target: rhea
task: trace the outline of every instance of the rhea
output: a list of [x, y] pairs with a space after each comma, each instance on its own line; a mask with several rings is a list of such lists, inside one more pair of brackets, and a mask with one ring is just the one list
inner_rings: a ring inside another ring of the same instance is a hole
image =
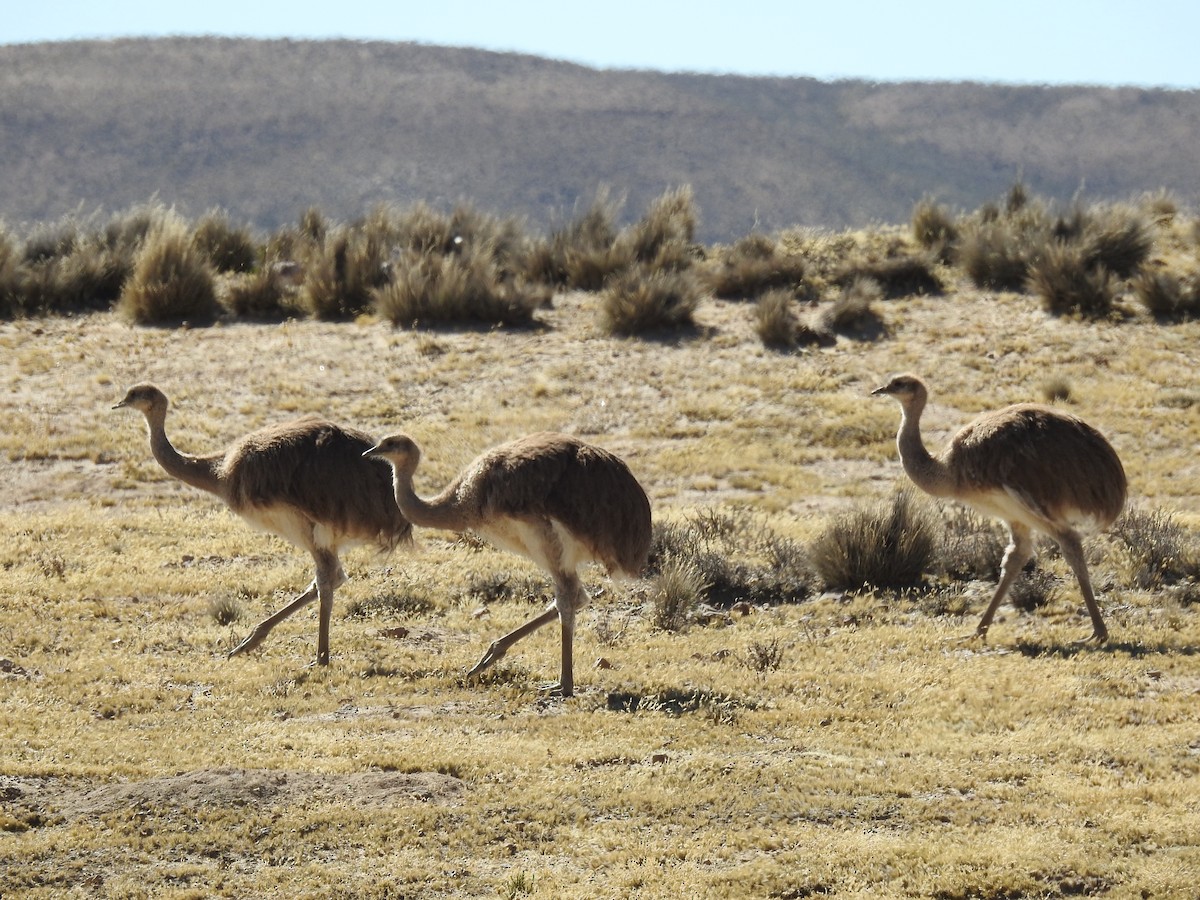
[[559, 683], [550, 688], [567, 698], [573, 695], [573, 639], [576, 613], [588, 600], [577, 569], [585, 562], [598, 562], [611, 573], [635, 578], [646, 565], [651, 539], [651, 511], [647, 495], [626, 464], [614, 454], [568, 435], [542, 431], [495, 447], [476, 458], [440, 493], [428, 500], [417, 496], [412, 481], [422, 455], [418, 443], [405, 433], [389, 435], [367, 453], [388, 461], [393, 468], [395, 500], [399, 508], [414, 525], [460, 532], [471, 531], [498, 547], [530, 559], [550, 576], [554, 584], [554, 602], [546, 611], [493, 642], [468, 675], [477, 675], [501, 659], [513, 644], [557, 618], [561, 627], [561, 659]]
[[1108, 528], [1122, 512], [1127, 493], [1126, 476], [1117, 453], [1099, 431], [1077, 417], [1037, 404], [1021, 403], [984, 413], [958, 431], [943, 452], [935, 457], [926, 450], [920, 431], [920, 418], [928, 397], [927, 387], [918, 377], [898, 374], [872, 394], [893, 396], [903, 411], [896, 444], [905, 472], [919, 488], [935, 497], [957, 499], [1007, 524], [1011, 537], [1003, 558], [999, 582], [973, 637], [984, 640], [997, 609], [1033, 552], [1033, 532], [1040, 532], [1054, 539], [1076, 577], [1094, 628], [1090, 641], [1103, 644], [1109, 635], [1092, 589], [1082, 543], [1082, 534]]
[[329, 664], [329, 631], [335, 591], [347, 579], [338, 554], [345, 548], [366, 543], [387, 552], [411, 540], [412, 527], [393, 503], [390, 468], [378, 460], [365, 459], [362, 454], [376, 443], [370, 435], [311, 415], [256, 430], [219, 452], [195, 457], [177, 451], [164, 432], [169, 400], [154, 384], [144, 383], [132, 387], [114, 408], [138, 409], [146, 418], [153, 457], [168, 474], [189, 485], [214, 494], [251, 526], [274, 534], [310, 552], [317, 572], [309, 587], [280, 610], [259, 623], [248, 637], [230, 651], [230, 658], [258, 647], [276, 625], [314, 600], [319, 600], [317, 664]]

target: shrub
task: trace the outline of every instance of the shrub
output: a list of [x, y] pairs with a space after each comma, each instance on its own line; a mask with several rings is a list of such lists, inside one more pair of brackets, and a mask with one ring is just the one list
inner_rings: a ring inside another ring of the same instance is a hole
[[10, 317], [24, 311], [25, 275], [21, 262], [17, 242], [7, 228], [0, 224], [0, 316]]
[[858, 278], [844, 288], [838, 297], [823, 309], [818, 318], [818, 331], [846, 333], [861, 337], [873, 337], [884, 331], [884, 323], [874, 308], [874, 304], [882, 299], [882, 291], [877, 282], [869, 278]]
[[651, 620], [654, 627], [668, 631], [681, 631], [688, 623], [691, 615], [699, 605], [707, 587], [698, 568], [691, 562], [673, 558], [666, 559], [653, 579]]
[[469, 323], [523, 325], [532, 322], [535, 309], [549, 300], [549, 291], [543, 287], [504, 277], [488, 249], [474, 246], [461, 254], [443, 255], [431, 252], [419, 253], [407, 251], [396, 264], [393, 281], [373, 292], [376, 313], [399, 325], [412, 325], [418, 323]]
[[1160, 510], [1145, 512], [1135, 508], [1127, 511], [1112, 528], [1112, 533], [1125, 544], [1129, 558], [1131, 583], [1138, 588], [1149, 589], [1200, 577], [1200, 544], [1194, 535], [1177, 522], [1173, 514]]
[[261, 270], [240, 276], [228, 282], [222, 300], [224, 307], [236, 317], [270, 321], [285, 318], [296, 311], [294, 289], [286, 288], [276, 267], [268, 267]]
[[946, 508], [944, 529], [939, 552], [941, 570], [951, 579], [959, 581], [998, 579], [1003, 556], [1008, 539], [1004, 527], [991, 519], [985, 519], [966, 507], [955, 504]]
[[707, 512], [693, 515], [685, 523], [656, 524], [651, 549], [649, 571], [658, 571], [670, 560], [686, 562], [697, 570], [705, 587], [705, 599], [716, 606], [729, 606], [736, 602], [775, 603], [800, 601], [811, 595], [815, 579], [806, 552], [795, 542], [779, 536], [762, 521], [743, 511], [730, 513]]
[[714, 295], [723, 298], [756, 298], [769, 291], [782, 288], [800, 289], [804, 283], [805, 265], [801, 257], [782, 252], [777, 241], [759, 233], [752, 233], [720, 252], [706, 271], [706, 277]]
[[317, 318], [332, 320], [350, 318], [368, 310], [372, 299], [371, 290], [386, 283], [384, 250], [379, 240], [371, 235], [342, 225], [326, 236], [325, 242], [307, 266], [307, 274], [299, 296], [299, 302], [307, 312]]
[[643, 265], [615, 276], [609, 281], [601, 295], [601, 309], [603, 326], [610, 334], [635, 335], [658, 329], [687, 327], [693, 324], [693, 315], [703, 296], [703, 290], [697, 277], [689, 271], [651, 270]]
[[1153, 248], [1153, 236], [1145, 219], [1133, 210], [1123, 207], [1108, 207], [1093, 211], [1087, 216], [1080, 239], [1082, 243], [1085, 263], [1091, 269], [1103, 269], [1119, 278], [1128, 278], [1138, 271], [1148, 258]]
[[697, 218], [692, 189], [686, 186], [668, 191], [653, 201], [642, 219], [622, 230], [614, 243], [613, 250], [617, 266], [626, 267], [640, 262], [653, 268], [674, 270], [687, 268], [694, 259], [693, 241]]
[[1028, 274], [1032, 248], [1030, 239], [1017, 231], [1006, 220], [994, 219], [972, 223], [964, 229], [956, 254], [957, 262], [977, 287], [998, 290], [1022, 290]]
[[934, 272], [932, 260], [924, 257], [904, 254], [877, 261], [869, 261], [849, 264], [834, 276], [834, 282], [845, 287], [864, 277], [878, 284], [883, 296], [894, 298], [918, 295], [937, 295], [942, 293], [943, 287], [940, 280]]
[[1013, 581], [1007, 598], [1015, 609], [1025, 612], [1032, 612], [1055, 601], [1059, 593], [1057, 580], [1052, 573], [1035, 565], [1027, 568]]
[[947, 258], [950, 249], [958, 240], [958, 228], [953, 218], [945, 207], [928, 198], [924, 198], [915, 205], [910, 221], [911, 232], [918, 245], [934, 253], [943, 259]]
[[534, 245], [527, 256], [527, 274], [530, 279], [567, 288], [592, 291], [601, 289], [606, 279], [620, 268], [619, 257], [611, 251], [617, 234], [614, 224], [617, 208], [602, 192], [583, 214], [565, 226], [553, 232], [549, 238]]
[[1200, 317], [1200, 283], [1165, 270], [1141, 271], [1133, 278], [1131, 285], [1134, 295], [1147, 311], [1156, 318], [1165, 321]]
[[139, 324], [151, 324], [182, 320], [211, 320], [219, 312], [212, 269], [206, 258], [194, 247], [184, 223], [177, 217], [171, 216], [158, 223], [146, 237], [136, 257], [131, 276], [125, 283], [118, 302], [118, 311], [129, 320]]
[[1091, 318], [1103, 317], [1111, 311], [1114, 299], [1114, 289], [1108, 272], [1104, 268], [1090, 265], [1085, 248], [1077, 243], [1051, 243], [1043, 255], [1031, 267], [1028, 279], [1029, 290], [1040, 298], [1043, 306], [1047, 311], [1057, 315], [1076, 313]]
[[784, 289], [774, 289], [762, 294], [758, 299], [755, 306], [755, 329], [765, 346], [777, 348], [790, 348], [796, 345], [799, 325], [794, 310], [794, 298], [790, 290]]
[[205, 215], [197, 224], [193, 232], [193, 242], [218, 272], [248, 272], [254, 268], [258, 258], [258, 249], [247, 227], [233, 227], [225, 214], [214, 210]]
[[918, 585], [935, 560], [937, 529], [927, 507], [918, 502], [912, 490], [906, 489], [894, 495], [889, 505], [877, 507], [857, 507], [837, 517], [816, 539], [810, 549], [813, 566], [830, 589], [856, 590], [870, 587], [892, 589]]

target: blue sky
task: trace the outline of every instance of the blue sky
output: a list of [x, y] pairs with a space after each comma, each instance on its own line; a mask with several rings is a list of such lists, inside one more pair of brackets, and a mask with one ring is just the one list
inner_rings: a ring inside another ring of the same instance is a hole
[[336, 38], [400, 41], [523, 52], [597, 67], [881, 80], [969, 80], [1018, 84], [1140, 85], [1200, 89], [1200, 3], [1195, 0], [1008, 0], [929, 0], [877, 2], [784, 0], [666, 3], [596, 0], [586, 3], [534, 0], [335, 0], [276, 2], [215, 0], [180, 4], [167, 0], [60, 0], [12, 3], [0, 21], [0, 44], [102, 37], [218, 34], [245, 37]]

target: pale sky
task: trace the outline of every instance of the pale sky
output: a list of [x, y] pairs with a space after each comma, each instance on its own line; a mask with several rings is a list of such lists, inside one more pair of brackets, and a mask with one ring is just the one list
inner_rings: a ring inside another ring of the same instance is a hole
[[887, 81], [980, 81], [992, 83], [1122, 85], [1200, 89], [1200, 2], [1193, 0], [1011, 0], [888, 0], [884, 2], [769, 0], [664, 2], [613, 0], [578, 3], [565, 0], [311, 0], [178, 3], [167, 0], [62, 0], [10, 3], [0, 19], [0, 44], [136, 36], [195, 35], [308, 39], [340, 38], [397, 41], [520, 52], [597, 67]]

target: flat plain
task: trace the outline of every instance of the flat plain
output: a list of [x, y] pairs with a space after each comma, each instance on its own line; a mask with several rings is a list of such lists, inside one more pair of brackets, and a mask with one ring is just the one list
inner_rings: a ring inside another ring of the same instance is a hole
[[[463, 677], [490, 640], [550, 599], [539, 572], [525, 561], [447, 534], [420, 531], [415, 551], [351, 554], [333, 618], [331, 666], [313, 668], [317, 623], [309, 610], [288, 619], [248, 658], [224, 658], [251, 625], [308, 584], [312, 562], [299, 550], [249, 528], [211, 497], [168, 479], [151, 459], [141, 416], [111, 407], [135, 381], [153, 380], [173, 398], [166, 429], [180, 450], [206, 453], [265, 423], [312, 411], [380, 435], [403, 427], [426, 447], [416, 489], [431, 495], [483, 448], [539, 428], [574, 432], [623, 456], [646, 487], [659, 523], [706, 517], [771, 531], [806, 546], [842, 511], [887, 498], [906, 483], [895, 450], [896, 404], [868, 393], [896, 371], [917, 371], [932, 387], [924, 434], [934, 449], [980, 410], [1042, 398], [1051, 380], [1070, 387], [1066, 407], [1103, 430], [1124, 460], [1132, 509], [1167, 511], [1192, 530], [1200, 524], [1200, 390], [1195, 381], [1200, 322], [1162, 325], [1136, 313], [1096, 323], [1046, 315], [1028, 295], [981, 292], [959, 283], [942, 295], [880, 302], [877, 338], [782, 354], [761, 346], [748, 303], [705, 301], [688, 333], [642, 338], [611, 338], [600, 328], [593, 294], [561, 294], [530, 329], [400, 330], [371, 318], [167, 329], [131, 327], [109, 313], [0, 322], [0, 862], [3, 897], [808, 897], [1187, 897], [1200, 879], [1200, 613], [1176, 592], [1138, 587], [1125, 553], [1101, 535], [1087, 545], [1112, 640], [1100, 649], [1074, 645], [1089, 629], [1075, 583], [1049, 544], [1039, 554], [1059, 585], [1050, 603], [1030, 614], [1003, 607], [986, 646], [953, 640], [971, 632], [992, 587], [983, 581], [900, 594], [815, 592], [809, 600], [721, 611], [678, 632], [652, 627], [652, 581], [614, 583], [593, 571], [576, 639], [577, 697], [564, 702], [538, 693], [556, 673], [556, 627], [527, 639], [483, 680]], [[774, 648], [777, 665], [753, 664]]]

